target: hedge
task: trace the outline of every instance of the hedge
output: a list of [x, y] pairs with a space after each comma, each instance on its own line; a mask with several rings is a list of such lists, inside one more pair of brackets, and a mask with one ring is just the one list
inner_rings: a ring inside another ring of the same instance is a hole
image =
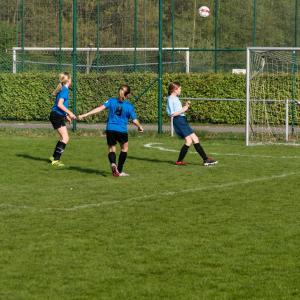
[[[20, 120], [24, 121], [37, 120], [47, 120], [54, 100], [50, 95], [57, 83], [57, 74], [41, 73], [31, 73], [9, 74], [2, 73], [0, 77], [0, 120]], [[101, 104], [108, 98], [116, 95], [118, 86], [124, 83], [131, 85], [134, 96], [140, 95], [151, 83], [155, 82], [156, 74], [148, 73], [132, 73], [128, 74], [118, 73], [95, 74], [79, 74], [77, 78], [77, 113], [85, 112]], [[241, 75], [223, 74], [181, 74], [164, 74], [163, 90], [165, 97], [167, 93], [167, 86], [170, 81], [179, 81], [182, 86], [182, 97], [203, 98], [234, 98], [245, 99], [245, 76]], [[194, 101], [188, 115], [190, 121], [229, 124], [242, 124], [245, 120], [245, 102], [230, 102]], [[137, 100], [132, 96], [131, 100], [134, 104], [140, 120], [145, 123], [152, 123], [157, 121], [157, 84], [155, 83], [142, 97]], [[106, 113], [98, 116], [92, 117], [87, 122], [106, 121]], [[165, 99], [163, 103], [164, 121], [168, 120], [165, 111]]]

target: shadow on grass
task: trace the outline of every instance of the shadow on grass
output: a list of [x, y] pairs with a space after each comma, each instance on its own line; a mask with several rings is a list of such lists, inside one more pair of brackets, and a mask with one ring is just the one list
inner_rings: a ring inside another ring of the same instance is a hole
[[46, 162], [49, 164], [49, 159], [38, 157], [33, 156], [26, 154], [16, 154], [16, 156], [24, 158], [33, 160], [37, 161], [41, 161]]
[[163, 160], [151, 158], [142, 157], [130, 156], [129, 154], [128, 158], [130, 159], [142, 161], [145, 161], [157, 163], [162, 163], [174, 165], [175, 164], [175, 160]]
[[[67, 166], [63, 168], [60, 169], [63, 170], [68, 170], [77, 171], [83, 173], [100, 175], [104, 177], [108, 177], [106, 176], [111, 173], [104, 171], [90, 168], [86, 168], [78, 166]], [[31, 160], [44, 162], [48, 164], [50, 164], [50, 160], [45, 158], [33, 156], [28, 154], [16, 154], [16, 156]]]
[[80, 172], [89, 174], [93, 174], [100, 175], [104, 177], [107, 177], [108, 173], [109, 175], [112, 173], [104, 171], [90, 168], [85, 168], [77, 166], [71, 166], [67, 167], [68, 170], [72, 170]]

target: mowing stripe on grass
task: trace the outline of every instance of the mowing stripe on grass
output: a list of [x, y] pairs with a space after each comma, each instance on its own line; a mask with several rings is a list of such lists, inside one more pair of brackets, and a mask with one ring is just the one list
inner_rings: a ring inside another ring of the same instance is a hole
[[167, 191], [159, 193], [142, 195], [135, 197], [125, 199], [121, 200], [109, 201], [105, 201], [98, 203], [89, 203], [75, 206], [67, 208], [38, 208], [27, 206], [21, 206], [9, 204], [0, 204], [0, 208], [11, 208], [27, 210], [29, 209], [34, 210], [41, 212], [48, 211], [63, 211], [67, 212], [75, 211], [83, 209], [87, 209], [109, 205], [135, 202], [136, 201], [140, 202], [140, 201], [153, 198], [158, 199], [165, 196], [172, 196], [181, 194], [197, 192], [202, 191], [217, 190], [234, 187], [235, 186], [248, 184], [257, 182], [270, 181], [276, 179], [285, 178], [291, 176], [300, 175], [300, 172], [293, 172], [289, 173], [285, 173], [266, 177], [262, 177], [238, 181], [219, 184], [215, 184], [210, 186], [178, 190], [179, 191]]
[[[229, 153], [218, 153], [212, 152], [211, 155], [226, 156], [235, 156], [244, 157], [263, 158], [272, 158], [279, 159], [277, 158], [288, 159], [300, 159], [300, 156], [282, 156], [262, 155], [253, 155], [249, 154]], [[168, 152], [175, 152], [179, 153], [179, 150], [171, 149], [160, 146], [158, 145], [163, 145], [163, 143], [148, 143], [143, 146], [146, 148], [156, 149], [158, 150]], [[193, 151], [189, 151], [189, 153], [197, 154], [197, 152]]]

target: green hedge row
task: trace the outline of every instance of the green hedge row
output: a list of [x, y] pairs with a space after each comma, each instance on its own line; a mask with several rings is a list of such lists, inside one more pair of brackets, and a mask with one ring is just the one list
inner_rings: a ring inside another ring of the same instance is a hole
[[[58, 81], [57, 74], [41, 73], [23, 73], [21, 74], [0, 74], [0, 119], [5, 120], [48, 120], [48, 116], [54, 99], [50, 96]], [[117, 73], [107, 74], [79, 74], [77, 78], [77, 113], [85, 112], [101, 104], [109, 97], [116, 95], [119, 85], [126, 83], [132, 87], [133, 93], [136, 96], [140, 95], [151, 83], [154, 83], [150, 89], [141, 97], [137, 101], [132, 96], [131, 100], [134, 104], [139, 118], [142, 122], [148, 123], [157, 122], [157, 93], [156, 74], [146, 73], [131, 73], [129, 74]], [[164, 96], [167, 96], [167, 89], [169, 81], [177, 81], [181, 83], [182, 87], [182, 97], [203, 98], [236, 98], [245, 99], [245, 77], [242, 75], [220, 74], [164, 74]], [[188, 114], [189, 120], [197, 122], [203, 122], [231, 124], [239, 124], [244, 123], [245, 117], [245, 102], [228, 102], [194, 101]], [[106, 113], [90, 118], [88, 122], [102, 121], [106, 120]], [[165, 113], [165, 106], [166, 102], [164, 99], [163, 103], [164, 121], [169, 120]]]

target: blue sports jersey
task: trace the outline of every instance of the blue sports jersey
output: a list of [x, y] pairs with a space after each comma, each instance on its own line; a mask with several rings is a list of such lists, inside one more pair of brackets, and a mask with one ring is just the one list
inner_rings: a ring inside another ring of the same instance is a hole
[[53, 111], [60, 115], [64, 116], [68, 115], [57, 106], [59, 99], [63, 99], [64, 100], [63, 104], [68, 110], [69, 104], [69, 91], [68, 87], [64, 86], [63, 86], [61, 90], [56, 96], [55, 102], [52, 108], [52, 112]]
[[109, 110], [107, 123], [106, 130], [108, 130], [127, 133], [128, 131], [127, 127], [129, 119], [133, 120], [137, 119], [136, 113], [135, 112], [134, 107], [130, 102], [126, 101], [127, 100], [122, 101], [116, 98], [110, 98], [103, 104], [105, 108]]

